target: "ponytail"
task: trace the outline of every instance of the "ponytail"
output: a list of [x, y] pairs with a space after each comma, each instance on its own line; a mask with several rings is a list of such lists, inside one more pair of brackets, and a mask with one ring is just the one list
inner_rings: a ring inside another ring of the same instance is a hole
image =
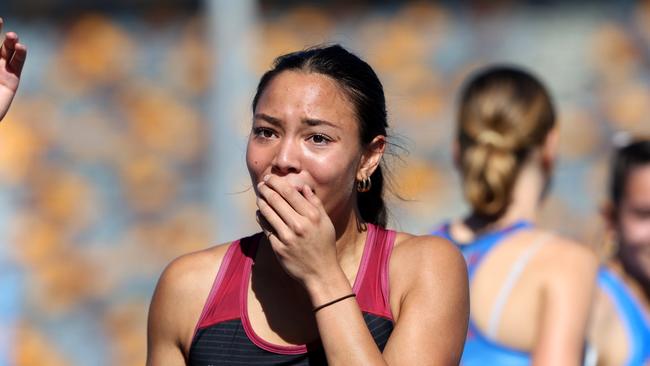
[[534, 148], [542, 145], [555, 123], [555, 113], [549, 94], [540, 81], [526, 71], [511, 67], [493, 67], [478, 73], [465, 86], [461, 99], [458, 122], [458, 136], [465, 197], [476, 214], [492, 219], [496, 219], [503, 215], [512, 201], [512, 196], [516, 180], [524, 160]]

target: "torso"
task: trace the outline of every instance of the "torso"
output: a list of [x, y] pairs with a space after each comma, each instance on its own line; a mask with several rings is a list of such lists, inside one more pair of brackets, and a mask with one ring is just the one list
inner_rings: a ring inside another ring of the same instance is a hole
[[[308, 298], [296, 295], [295, 289], [288, 288], [286, 293], [265, 293], [264, 276], [250, 276], [260, 236], [253, 236], [233, 243], [228, 249], [199, 321], [188, 353], [189, 365], [210, 365], [242, 363], [313, 365], [326, 363], [319, 341]], [[395, 233], [368, 224], [368, 235], [359, 261], [358, 270], [353, 277], [353, 289], [367, 325], [379, 348], [383, 349], [393, 328], [393, 317], [390, 302], [388, 273], [390, 256], [396, 237]], [[289, 329], [283, 329], [288, 324], [272, 320], [291, 318], [293, 326]], [[276, 298], [291, 298], [294, 302], [272, 301]]]
[[[451, 226], [447, 225], [434, 234], [448, 238], [460, 248], [466, 258], [470, 275], [470, 328], [463, 358], [463, 365], [501, 364], [514, 365], [527, 365], [530, 361], [530, 352], [534, 347], [540, 324], [542, 298], [549, 262], [553, 261], [557, 251], [553, 249], [554, 236], [534, 228], [529, 223], [519, 222], [507, 228], [484, 234], [466, 243], [458, 243], [452, 236]], [[518, 275], [513, 274], [518, 262], [524, 266]], [[509, 280], [513, 284], [508, 291], [503, 288]], [[494, 310], [497, 302], [501, 302], [500, 310]], [[523, 261], [522, 257], [528, 257], [528, 261]]]
[[[544, 266], [541, 249], [528, 263], [511, 290], [503, 307], [502, 314], [509, 314], [500, 317], [495, 340], [512, 348], [520, 350], [531, 350], [534, 346], [538, 329], [538, 322], [532, 320], [540, 318], [541, 304], [540, 297], [543, 281], [542, 271], [538, 270]], [[477, 270], [470, 284], [471, 303], [470, 312], [473, 321], [479, 329], [488, 329], [491, 313], [499, 292], [512, 269], [513, 265], [533, 241], [539, 238], [540, 234], [526, 230], [515, 233], [508, 237], [504, 238], [503, 242], [490, 253], [486, 255], [483, 262]]]
[[624, 279], [624, 275], [615, 269], [611, 268], [602, 268], [598, 277], [599, 290], [597, 294], [591, 323], [590, 340], [596, 346], [599, 366], [650, 366], [650, 308], [640, 293], [635, 293]]

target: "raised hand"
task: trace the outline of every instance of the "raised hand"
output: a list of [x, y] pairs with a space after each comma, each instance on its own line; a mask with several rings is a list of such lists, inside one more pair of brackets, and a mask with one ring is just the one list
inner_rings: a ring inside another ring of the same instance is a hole
[[[21, 71], [24, 65], [27, 53], [27, 49], [24, 45], [19, 43], [19, 39], [17, 34], [13, 32], [8, 32], [5, 36], [0, 47], [0, 121], [4, 118], [15, 95], [19, 84]], [[2, 34], [3, 21], [0, 17], [0, 34]]]

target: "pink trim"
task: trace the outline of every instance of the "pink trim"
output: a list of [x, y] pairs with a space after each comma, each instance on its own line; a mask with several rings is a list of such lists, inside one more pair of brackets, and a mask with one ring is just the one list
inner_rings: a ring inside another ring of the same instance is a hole
[[294, 355], [297, 354], [306, 353], [307, 349], [305, 345], [285, 346], [277, 345], [266, 341], [257, 335], [252, 327], [248, 314], [248, 287], [250, 282], [252, 269], [252, 259], [247, 257], [244, 264], [243, 283], [240, 289], [240, 304], [242, 324], [248, 338], [257, 346], [267, 351], [282, 354]]
[[[244, 280], [240, 291], [240, 303], [242, 324], [247, 337], [257, 346], [267, 351], [274, 353], [292, 355], [307, 353], [307, 345], [284, 346], [274, 344], [263, 339], [256, 334], [250, 322], [248, 315], [248, 289], [251, 278], [252, 266], [252, 259], [247, 256], [244, 266], [243, 276]], [[352, 290], [357, 295], [368, 266], [371, 248], [377, 229], [374, 225], [368, 224], [369, 228], [359, 268], [356, 275]], [[385, 315], [374, 314], [380, 316], [385, 317]]]
[[365, 277], [366, 272], [369, 265], [371, 255], [370, 254], [372, 247], [371, 243], [374, 243], [375, 238], [377, 230], [374, 224], [368, 224], [368, 231], [366, 240], [364, 244], [364, 250], [362, 256], [352, 289], [355, 294], [358, 294], [361, 286]]
[[390, 258], [394, 247], [394, 243], [396, 235], [396, 232], [392, 230], [388, 230], [386, 239], [384, 243], [385, 247], [385, 252], [383, 252], [383, 257], [381, 261], [382, 265], [381, 272], [381, 283], [383, 298], [385, 309], [390, 320], [394, 320], [390, 303], [389, 269]]
[[206, 301], [199, 319], [195, 327], [194, 332], [192, 339], [196, 337], [198, 330], [204, 327], [202, 324], [206, 319], [207, 314], [209, 309], [213, 303], [214, 299], [217, 294], [229, 265], [230, 261], [233, 256], [235, 251], [239, 246], [240, 240], [235, 241], [231, 243], [231, 244], [223, 258], [219, 268], [218, 272]]

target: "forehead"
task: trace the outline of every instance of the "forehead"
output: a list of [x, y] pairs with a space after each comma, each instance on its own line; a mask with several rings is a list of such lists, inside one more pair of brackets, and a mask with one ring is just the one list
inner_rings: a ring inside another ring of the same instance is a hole
[[645, 202], [650, 206], [650, 163], [633, 168], [628, 174], [625, 190], [625, 199]]
[[272, 79], [263, 91], [256, 108], [255, 112], [268, 114], [285, 119], [293, 117], [322, 119], [335, 123], [356, 124], [356, 114], [351, 100], [338, 82], [328, 76], [318, 73], [302, 71], [283, 71]]

